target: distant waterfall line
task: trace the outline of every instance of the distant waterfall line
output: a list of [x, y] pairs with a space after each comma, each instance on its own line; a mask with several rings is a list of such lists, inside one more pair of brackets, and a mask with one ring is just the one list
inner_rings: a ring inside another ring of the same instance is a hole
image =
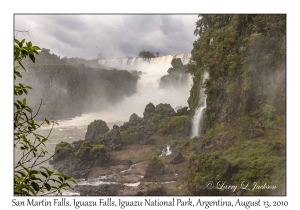
[[133, 69], [140, 66], [141, 65], [145, 64], [153, 66], [164, 66], [168, 68], [172, 67], [171, 66], [171, 62], [173, 58], [181, 58], [183, 64], [185, 65], [189, 62], [191, 55], [191, 53], [181, 53], [183, 54], [178, 54], [162, 56], [148, 59], [140, 58], [131, 58], [117, 59], [113, 59], [99, 60], [99, 64], [105, 66], [113, 68], [121, 69], [134, 70], [139, 70], [137, 69]]

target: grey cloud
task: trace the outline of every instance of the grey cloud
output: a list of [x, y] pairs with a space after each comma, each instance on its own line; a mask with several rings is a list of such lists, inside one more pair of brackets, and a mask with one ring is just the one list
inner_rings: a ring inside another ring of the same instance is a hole
[[[96, 58], [98, 53], [104, 53], [111, 57], [137, 56], [141, 50], [149, 50], [154, 52], [158, 52], [162, 55], [190, 52], [192, 48], [192, 43], [196, 38], [193, 34], [195, 23], [198, 19], [197, 15], [104, 15], [24, 15], [20, 16], [15, 16], [15, 29], [22, 26], [22, 30], [30, 30], [30, 37], [26, 36], [25, 38], [32, 41], [36, 45], [50, 49], [52, 52], [61, 56], [74, 57]], [[17, 38], [23, 38], [19, 34]]]

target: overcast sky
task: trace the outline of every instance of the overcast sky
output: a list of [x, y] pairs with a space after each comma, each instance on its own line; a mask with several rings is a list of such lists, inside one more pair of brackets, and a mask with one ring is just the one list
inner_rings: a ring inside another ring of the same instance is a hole
[[181, 53], [189, 53], [192, 49], [192, 44], [196, 38], [193, 33], [195, 28], [195, 23], [198, 19], [197, 13], [194, 15], [15, 15], [15, 30], [29, 30], [30, 35], [18, 33], [16, 38], [30, 40], [33, 44], [43, 48], [51, 49], [49, 51], [63, 57], [83, 57], [87, 59], [96, 58], [99, 53], [103, 53], [112, 58], [116, 58], [129, 56], [136, 57], [141, 50], [148, 50], [154, 52], [158, 52], [162, 55], [176, 54]]

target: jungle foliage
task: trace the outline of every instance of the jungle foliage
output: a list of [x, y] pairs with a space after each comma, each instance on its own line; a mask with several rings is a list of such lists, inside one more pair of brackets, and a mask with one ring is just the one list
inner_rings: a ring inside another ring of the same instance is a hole
[[[39, 112], [34, 113], [32, 109], [28, 104], [26, 97], [25, 96], [31, 88], [23, 83], [14, 84], [14, 94], [15, 98], [14, 107], [14, 146], [16, 150], [20, 150], [21, 154], [20, 158], [16, 158], [14, 166], [14, 195], [26, 196], [33, 195], [38, 195], [61, 194], [63, 189], [71, 187], [70, 182], [76, 182], [65, 174], [57, 173], [53, 170], [42, 166], [40, 170], [38, 167], [47, 160], [40, 160], [44, 155], [48, 154], [44, 146], [47, 141], [51, 131], [47, 137], [38, 134], [37, 129], [44, 124], [52, 125], [53, 126], [55, 122], [50, 122], [46, 119], [41, 123], [36, 123], [35, 118]], [[25, 70], [22, 60], [28, 56], [33, 63], [35, 62], [35, 57], [40, 49], [38, 46], [33, 46], [31, 42], [25, 42], [25, 38], [21, 41], [14, 39], [14, 62], [20, 66], [14, 66], [14, 80], [18, 77], [22, 79], [22, 73], [17, 69], [21, 66]]]
[[[194, 195], [235, 195], [239, 194], [244, 195], [285, 195], [286, 165], [286, 126], [285, 122], [286, 108], [286, 15], [282, 14], [271, 15], [260, 15], [256, 14], [248, 15], [219, 15], [205, 14], [200, 16], [196, 24], [195, 35], [200, 37], [193, 43], [192, 60], [188, 67], [193, 76], [193, 84], [188, 101], [189, 105], [193, 111], [197, 108], [201, 86], [206, 87], [207, 105], [204, 116], [204, 133], [195, 145], [196, 154], [191, 155], [189, 163], [188, 176], [188, 184], [189, 192]], [[262, 184], [266, 183], [276, 186], [276, 190], [261, 190], [234, 192], [223, 190], [208, 191], [205, 186], [208, 180], [216, 183], [222, 180], [226, 180], [227, 184], [238, 185], [245, 181], [253, 184], [258, 181]], [[202, 84], [203, 71], [209, 72], [209, 78]]]

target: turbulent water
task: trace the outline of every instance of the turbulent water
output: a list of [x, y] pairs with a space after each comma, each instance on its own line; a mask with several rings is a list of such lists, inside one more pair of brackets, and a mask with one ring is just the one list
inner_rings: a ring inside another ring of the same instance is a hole
[[[203, 114], [206, 108], [206, 97], [207, 97], [204, 92], [205, 90], [206, 89], [201, 87], [203, 86], [201, 84], [200, 88], [200, 92], [198, 105], [196, 111], [195, 109], [195, 114], [192, 121], [192, 129], [191, 138], [193, 138], [202, 134], [202, 120]], [[202, 84], [205, 82], [206, 79], [208, 79], [209, 75], [205, 70], [202, 82]]]

